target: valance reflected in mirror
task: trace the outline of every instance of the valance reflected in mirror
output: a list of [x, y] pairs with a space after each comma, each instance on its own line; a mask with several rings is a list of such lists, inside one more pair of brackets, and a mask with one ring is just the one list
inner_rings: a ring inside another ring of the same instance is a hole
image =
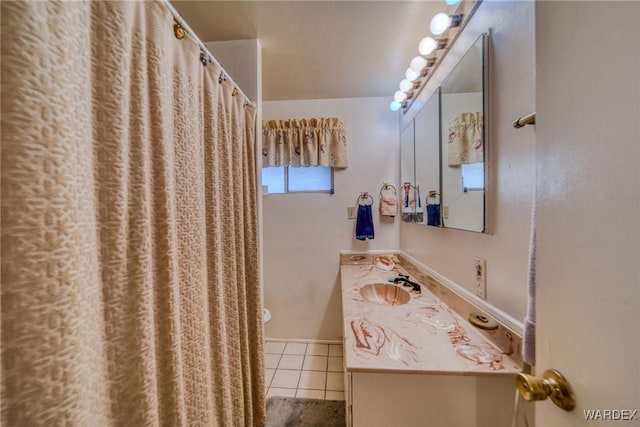
[[486, 176], [485, 159], [487, 151], [486, 128], [487, 119], [485, 106], [487, 101], [486, 84], [486, 53], [487, 35], [481, 35], [448, 75], [441, 85], [441, 158], [443, 223], [445, 227], [481, 232], [485, 232], [485, 188]]

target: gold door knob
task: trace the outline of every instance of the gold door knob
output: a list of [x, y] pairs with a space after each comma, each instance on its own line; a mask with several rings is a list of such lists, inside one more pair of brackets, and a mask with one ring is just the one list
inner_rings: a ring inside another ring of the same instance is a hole
[[546, 370], [541, 378], [522, 373], [519, 374], [516, 379], [516, 384], [519, 392], [524, 399], [528, 401], [532, 401], [545, 400], [548, 396], [559, 407], [566, 411], [571, 411], [575, 406], [575, 402], [572, 390], [569, 384], [564, 377], [557, 370]]

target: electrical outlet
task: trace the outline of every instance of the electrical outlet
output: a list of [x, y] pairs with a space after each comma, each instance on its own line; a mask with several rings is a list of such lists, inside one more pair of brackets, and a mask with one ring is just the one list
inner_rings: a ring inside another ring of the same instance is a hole
[[356, 217], [356, 208], [354, 207], [347, 207], [348, 220], [349, 219], [355, 219]]
[[449, 210], [449, 206], [448, 205], [444, 205], [442, 209], [442, 213], [443, 219], [448, 219]]
[[485, 260], [476, 256], [475, 261], [475, 292], [477, 296], [481, 298], [486, 300], [486, 260]]

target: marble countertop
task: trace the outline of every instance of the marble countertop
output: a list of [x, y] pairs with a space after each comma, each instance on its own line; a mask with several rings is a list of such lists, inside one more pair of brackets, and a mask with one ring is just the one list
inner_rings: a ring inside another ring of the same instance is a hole
[[408, 290], [412, 289], [389, 282], [389, 278], [404, 272], [392, 263], [387, 262], [381, 263], [369, 258], [351, 257], [353, 261], [346, 265], [344, 259], [341, 266], [342, 299], [343, 307], [345, 365], [348, 372], [389, 372], [468, 375], [518, 374], [521, 370], [520, 366], [490, 342], [470, 323], [452, 310], [423, 285], [420, 293], [410, 292], [411, 297], [408, 303], [392, 306], [366, 301], [360, 292], [360, 288], [368, 284], [385, 283]]

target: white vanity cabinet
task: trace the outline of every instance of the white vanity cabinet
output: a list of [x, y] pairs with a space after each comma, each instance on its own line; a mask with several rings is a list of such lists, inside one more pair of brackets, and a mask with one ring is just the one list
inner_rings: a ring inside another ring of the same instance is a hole
[[498, 427], [511, 427], [515, 387], [515, 375], [499, 376], [477, 376], [350, 372], [345, 373], [345, 395], [347, 407], [347, 427], [471, 427], [475, 426]]

